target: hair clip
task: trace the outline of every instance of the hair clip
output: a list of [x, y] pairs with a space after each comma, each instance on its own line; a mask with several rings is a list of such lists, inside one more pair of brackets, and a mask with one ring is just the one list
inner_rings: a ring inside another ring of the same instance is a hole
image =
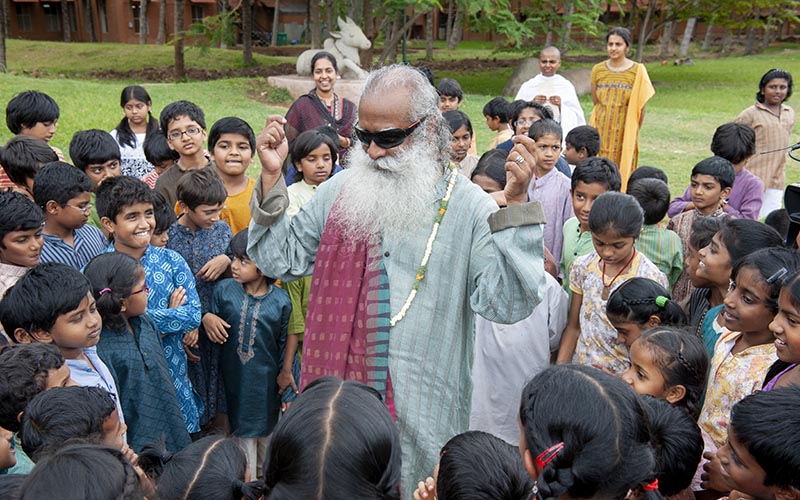
[[658, 490], [659, 487], [658, 480], [657, 478], [651, 482], [645, 485], [641, 488], [645, 491], [651, 491]]
[[536, 457], [536, 465], [541, 468], [545, 467], [549, 463], [553, 460], [564, 447], [564, 443], [560, 442], [548, 448]]
[[655, 304], [660, 308], [664, 308], [670, 299], [667, 297], [659, 295], [660, 296], [657, 296], [655, 300]]
[[103, 288], [98, 292], [99, 296], [101, 296], [112, 291], [110, 288]]
[[788, 274], [788, 270], [784, 267], [782, 267], [767, 279], [766, 281], [768, 284], [772, 284], [776, 282], [781, 279]]

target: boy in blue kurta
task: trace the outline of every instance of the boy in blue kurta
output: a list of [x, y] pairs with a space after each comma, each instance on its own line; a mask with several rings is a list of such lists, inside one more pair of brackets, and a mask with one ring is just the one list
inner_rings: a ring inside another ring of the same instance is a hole
[[107, 178], [97, 189], [97, 210], [106, 231], [113, 236], [113, 241], [104, 251], [125, 253], [140, 261], [145, 271], [145, 280], [149, 287], [147, 314], [154, 321], [162, 339], [165, 354], [187, 431], [193, 433], [200, 431], [199, 415], [202, 411], [202, 403], [193, 388], [187, 374], [187, 357], [183, 347], [184, 342], [193, 346], [197, 341], [193, 334], [199, 326], [201, 317], [200, 304], [193, 275], [185, 260], [176, 252], [168, 249], [152, 246], [150, 240], [155, 225], [151, 191], [144, 182], [129, 176]]
[[[219, 218], [227, 197], [226, 187], [213, 169], [207, 167], [186, 173], [178, 182], [176, 193], [180, 215], [167, 231], [168, 237], [167, 248], [178, 252], [186, 261], [196, 279], [196, 286], [203, 315], [209, 311], [213, 291], [218, 280], [227, 269], [232, 260], [225, 254], [232, 236], [230, 226]], [[221, 346], [210, 341], [201, 327], [198, 337], [199, 362], [188, 364], [189, 376], [195, 389], [203, 401], [204, 410], [199, 418], [201, 426], [205, 425], [219, 413], [225, 413], [225, 398], [220, 373]]]
[[264, 276], [246, 254], [248, 230], [236, 234], [229, 245], [234, 257], [231, 267], [233, 279], [222, 280], [214, 290], [210, 313], [203, 316], [203, 325], [210, 339], [223, 345], [222, 368], [231, 432], [240, 437], [247, 456], [251, 477], [256, 477], [262, 466], [266, 451], [267, 439], [276, 425], [281, 407], [281, 395], [285, 402], [295, 398], [290, 385], [292, 374], [282, 368], [288, 330], [288, 323], [292, 305], [288, 293], [273, 284], [275, 280]]

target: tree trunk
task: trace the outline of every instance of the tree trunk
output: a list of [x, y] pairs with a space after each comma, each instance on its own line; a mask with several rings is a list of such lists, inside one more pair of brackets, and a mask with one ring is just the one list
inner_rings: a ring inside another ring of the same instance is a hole
[[660, 41], [659, 58], [669, 57], [671, 53], [671, 45], [674, 28], [673, 21], [669, 21], [664, 24]]
[[159, 1], [159, 13], [158, 28], [157, 39], [156, 43], [159, 45], [163, 45], [165, 43], [166, 33], [166, 0]]
[[723, 30], [722, 38], [721, 43], [721, 49], [722, 53], [728, 52], [730, 47], [731, 40], [731, 36], [730, 29], [726, 26]]
[[[309, 0], [309, 19], [310, 41], [312, 49], [322, 49], [320, 18], [320, 0]], [[368, 11], [365, 4], [365, 18]], [[371, 9], [369, 14], [371, 17]]]
[[242, 36], [242, 59], [244, 65], [250, 65], [253, 61], [252, 44], [253, 22], [253, 9], [250, 0], [241, 0], [240, 9]]
[[92, 0], [84, 0], [83, 7], [85, 14], [85, 24], [87, 33], [89, 37], [88, 41], [91, 43], [97, 43], [97, 36], [95, 30], [95, 22]]
[[370, 48], [359, 53], [362, 67], [366, 69], [371, 68], [373, 59], [374, 52], [375, 30], [372, 4], [372, 0], [363, 0], [364, 18], [364, 31], [365, 35], [371, 42]]
[[[757, 29], [755, 25], [752, 25], [748, 28], [747, 33], [745, 47], [745, 54], [752, 54], [755, 52], [756, 32]], [[755, 16], [754, 14], [755, 20], [758, 20], [760, 16], [760, 7], [756, 7]]]
[[[394, 16], [391, 22], [387, 24], [384, 36], [385, 43], [384, 50], [378, 61], [378, 66], [381, 66], [387, 63], [391, 64], [396, 62], [397, 54], [397, 43], [399, 40], [401, 31], [399, 28], [400, 22], [399, 13]], [[395, 43], [391, 43], [393, 39]]]
[[[230, 10], [229, 0], [224, 0], [219, 3], [219, 14], [223, 19]], [[220, 38], [220, 48], [224, 49], [228, 49], [227, 41], [229, 33], [229, 29], [227, 27], [222, 29], [224, 29], [224, 34]], [[234, 27], [230, 27], [231, 31]]]
[[328, 32], [337, 30], [337, 27], [335, 23], [334, 16], [335, 4], [335, 0], [327, 0], [325, 9], [326, 7], [327, 30]]
[[771, 9], [767, 19], [767, 21], [764, 25], [764, 33], [762, 43], [762, 50], [767, 48], [773, 39], [777, 29], [774, 24], [775, 20], [773, 16], [773, 12]]
[[62, 38], [63, 42], [71, 42], [70, 24], [70, 20], [67, 1], [61, 1], [60, 4], [61, 4]]
[[453, 0], [448, 0], [447, 7], [447, 14], [445, 34], [445, 40], [448, 41], [450, 39], [453, 27], [453, 16], [454, 4]]
[[7, 31], [8, 5], [6, 0], [0, 0], [0, 72], [7, 73], [7, 60], [6, 45]]
[[139, 44], [147, 44], [148, 30], [148, 21], [147, 14], [148, 0], [140, 0], [139, 23], [140, 32], [139, 35]]
[[701, 52], [706, 52], [709, 50], [712, 40], [713, 36], [714, 20], [712, 17], [708, 22], [708, 23], [705, 35], [702, 44], [701, 48]]
[[651, 0], [648, 4], [644, 20], [640, 28], [635, 58], [636, 61], [641, 62], [644, 54], [644, 50], [647, 39], [649, 23], [655, 8], [656, 2]]
[[679, 57], [686, 57], [688, 53], [689, 46], [695, 30], [697, 18], [695, 17], [690, 17], [687, 21], [682, 38], [678, 53]]
[[429, 61], [433, 61], [433, 25], [434, 11], [432, 10], [426, 14], [425, 25], [426, 52], [425, 59]]
[[[175, 77], [180, 80], [186, 77], [184, 53], [184, 0], [175, 0], [174, 31], [174, 55]], [[166, 2], [162, 0], [162, 4]]]
[[568, 53], [571, 36], [572, 22], [572, 17], [574, 14], [574, 0], [565, 0], [564, 5], [564, 14], [560, 40], [560, 49], [562, 57]]
[[[272, 29], [272, 34], [271, 47], [276, 47], [278, 39], [279, 19], [279, 10], [280, 0], [275, 0], [275, 6], [273, 18]], [[251, 55], [251, 61], [252, 59], [252, 53]]]
[[554, 19], [550, 18], [547, 23], [547, 26], [545, 38], [545, 46], [549, 46], [553, 44], [553, 20]]
[[456, 48], [461, 40], [463, 35], [463, 25], [464, 21], [463, 10], [462, 8], [457, 8], [456, 14], [454, 18], [453, 23], [452, 30], [447, 42], [447, 48], [452, 50]]

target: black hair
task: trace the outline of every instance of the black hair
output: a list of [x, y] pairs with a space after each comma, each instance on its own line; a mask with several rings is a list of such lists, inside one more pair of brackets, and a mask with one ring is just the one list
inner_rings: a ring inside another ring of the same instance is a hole
[[30, 199], [19, 193], [12, 191], [0, 191], [0, 248], [4, 248], [3, 240], [8, 233], [16, 231], [26, 231], [36, 229], [41, 229], [44, 222], [44, 216], [41, 209]]
[[248, 237], [248, 230], [249, 229], [245, 228], [233, 236], [229, 244], [229, 249], [232, 255], [237, 258], [245, 258], [250, 259], [247, 253]]
[[530, 108], [535, 111], [540, 120], [543, 119], [553, 119], [552, 111], [546, 107], [539, 103], [532, 101], [518, 100], [511, 103], [511, 110], [510, 124], [514, 125], [524, 110]]
[[236, 117], [225, 117], [216, 121], [209, 131], [208, 140], [208, 149], [213, 152], [215, 146], [222, 134], [234, 134], [243, 136], [248, 140], [251, 150], [255, 153], [256, 142], [254, 132], [248, 123], [240, 118]]
[[95, 201], [98, 218], [106, 217], [111, 221], [116, 222], [116, 217], [124, 208], [137, 203], [152, 203], [152, 190], [142, 181], [135, 177], [129, 176], [118, 176], [105, 179], [97, 188]]
[[173, 162], [179, 158], [179, 153], [169, 147], [165, 133], [161, 129], [147, 135], [143, 144], [143, 151], [148, 162], [156, 166], [161, 165], [164, 161], [169, 161]]
[[155, 222], [154, 233], [162, 233], [168, 230], [173, 223], [177, 220], [175, 212], [173, 208], [168, 206], [167, 202], [163, 195], [159, 192], [154, 190], [151, 193]]
[[332, 65], [334, 70], [337, 74], [339, 73], [338, 64], [335, 56], [329, 52], [325, 51], [319, 51], [312, 57], [310, 67], [310, 71], [313, 76], [316, 63], [321, 59], [326, 59], [330, 61]]
[[709, 363], [709, 357], [701, 338], [684, 330], [663, 326], [658, 326], [643, 333], [636, 341], [651, 353], [654, 363], [658, 368], [667, 387], [683, 386], [686, 390], [683, 398], [674, 404], [679, 407], [684, 408], [692, 418], [696, 419], [699, 415], [700, 409], [700, 402], [705, 390]]
[[121, 451], [110, 447], [86, 444], [79, 444], [63, 448], [57, 452], [38, 463], [22, 486], [18, 500], [39, 500], [45, 498], [58, 498], [62, 500], [107, 499], [124, 500], [143, 500], [144, 496], [137, 472]]
[[6, 123], [10, 131], [14, 134], [20, 134], [23, 127], [32, 128], [39, 122], [48, 122], [57, 120], [60, 115], [60, 109], [56, 102], [47, 94], [29, 89], [14, 96], [8, 103], [6, 107]]
[[629, 177], [628, 184], [642, 179], [653, 178], [663, 181], [667, 186], [669, 183], [668, 178], [665, 172], [657, 167], [649, 166], [640, 166], [633, 170]]
[[443, 113], [443, 116], [447, 122], [451, 132], [454, 133], [462, 127], [466, 128], [471, 135], [473, 134], [473, 128], [470, 119], [465, 112], [458, 110], [451, 110]]
[[721, 218], [713, 217], [701, 217], [693, 221], [689, 238], [689, 245], [694, 249], [699, 250], [709, 245], [714, 235], [719, 231], [723, 224], [723, 220]]
[[769, 82], [774, 79], [785, 79], [787, 82], [787, 91], [785, 99], [784, 97], [784, 102], [792, 96], [793, 83], [791, 74], [785, 70], [777, 68], [773, 68], [766, 72], [762, 77], [759, 83], [758, 91], [756, 95], [756, 100], [761, 103], [763, 103], [765, 98], [763, 92], [763, 90]]
[[[783, 278], [782, 288], [786, 289], [789, 293], [790, 302], [796, 307], [800, 308], [800, 272], [795, 272]], [[781, 362], [779, 359], [777, 363]], [[773, 375], [770, 379], [775, 377]]]
[[786, 238], [790, 223], [790, 219], [788, 211], [784, 208], [780, 208], [772, 211], [764, 218], [764, 223], [777, 231], [785, 240]]
[[344, 381], [334, 377], [321, 377], [309, 384], [274, 428], [264, 467], [265, 500], [279, 500], [299, 498], [351, 498], [357, 500], [399, 500], [401, 453], [398, 431], [378, 393], [373, 389], [352, 380]]
[[442, 78], [436, 86], [436, 90], [440, 96], [445, 96], [456, 97], [460, 103], [463, 98], [463, 91], [459, 83], [455, 79], [449, 78]]
[[117, 410], [113, 397], [105, 390], [97, 387], [73, 386], [56, 388], [41, 392], [28, 403], [23, 414], [19, 433], [23, 449], [34, 462], [39, 462], [73, 440], [80, 440], [87, 443], [102, 444], [104, 437], [104, 421]]
[[691, 177], [698, 175], [708, 175], [714, 178], [720, 185], [722, 189], [731, 188], [734, 183], [736, 175], [733, 166], [730, 161], [718, 156], [713, 156], [700, 161], [694, 167], [691, 172]]
[[721, 125], [715, 130], [710, 147], [712, 154], [726, 159], [735, 165], [745, 161], [756, 153], [756, 139], [754, 130], [749, 125], [732, 122]]
[[95, 256], [86, 266], [83, 272], [90, 281], [92, 288], [92, 292], [96, 300], [97, 309], [102, 318], [104, 328], [127, 332], [125, 318], [122, 313], [122, 301], [130, 296], [133, 288], [144, 275], [144, 270], [140, 262], [127, 254], [116, 252], [110, 252]]
[[3, 150], [0, 160], [10, 180], [17, 185], [25, 186], [28, 179], [33, 179], [37, 171], [46, 163], [59, 160], [57, 155], [49, 145], [40, 139], [31, 136], [19, 135], [10, 139]]
[[183, 100], [179, 100], [171, 103], [164, 107], [160, 114], [160, 128], [165, 135], [169, 133], [169, 126], [170, 122], [184, 116], [195, 122], [205, 131], [206, 127], [205, 116], [201, 108], [191, 102]]
[[76, 132], [70, 141], [69, 150], [70, 157], [74, 165], [83, 171], [87, 169], [89, 165], [96, 165], [105, 163], [112, 160], [120, 161], [121, 158], [120, 147], [111, 135], [107, 132], [96, 129], [90, 129]]
[[487, 102], [483, 109], [483, 115], [492, 118], [498, 117], [501, 123], [507, 123], [509, 120], [509, 102], [503, 97], [496, 97]]
[[586, 150], [587, 157], [591, 157], [596, 156], [600, 149], [600, 145], [601, 141], [599, 133], [596, 128], [588, 125], [581, 125], [570, 130], [565, 139], [565, 143], [570, 144], [579, 153], [582, 149]]
[[791, 385], [769, 391], [757, 391], [733, 405], [731, 412], [730, 427], [736, 438], [765, 472], [764, 486], [791, 487], [800, 490], [800, 452], [800, 435], [797, 431], [800, 425], [800, 386]]
[[726, 219], [718, 232], [721, 243], [725, 246], [730, 258], [731, 268], [735, 265], [738, 260], [760, 249], [775, 247], [783, 247], [783, 238], [772, 228], [760, 222], [749, 219]]
[[696, 422], [688, 413], [673, 405], [664, 399], [646, 395], [642, 395], [642, 404], [650, 424], [651, 436], [651, 444], [655, 451], [659, 492], [666, 496], [676, 495], [690, 487], [703, 453], [704, 443], [701, 430]]
[[557, 121], [550, 119], [542, 119], [532, 124], [528, 131], [528, 136], [535, 141], [544, 136], [551, 136], [558, 137], [559, 141], [562, 139], [563, 135], [562, 128]]
[[641, 232], [644, 220], [644, 214], [636, 199], [629, 195], [617, 192], [608, 192], [600, 195], [595, 201], [590, 212], [588, 224], [591, 232], [596, 234], [611, 230], [615, 231], [622, 237], [638, 238]]
[[[623, 499], [631, 488], [653, 481], [656, 472], [654, 452], [650, 445], [646, 419], [638, 395], [619, 378], [588, 366], [572, 365], [550, 366], [535, 376], [523, 389], [519, 416], [528, 453], [533, 457], [562, 443], [564, 447], [550, 452], [551, 459], [541, 470], [537, 480], [540, 500], [548, 500], [567, 495], [572, 498], [592, 498]], [[645, 499], [661, 498], [657, 491], [645, 491]]]
[[63, 207], [72, 199], [84, 193], [93, 191], [92, 182], [86, 173], [67, 163], [58, 161], [45, 164], [34, 178], [33, 196], [36, 204], [44, 211], [49, 201], [55, 201], [59, 206]]
[[483, 175], [495, 181], [503, 188], [505, 188], [507, 177], [506, 179], [505, 163], [508, 153], [499, 149], [493, 149], [484, 153], [480, 158], [476, 166], [471, 175], [471, 179], [478, 175]]
[[631, 32], [628, 28], [622, 27], [616, 26], [618, 27], [612, 27], [608, 32], [606, 36], [606, 42], [608, 42], [610, 36], [614, 35], [618, 36], [622, 38], [627, 47], [632, 47], [632, 36]]
[[197, 500], [255, 500], [261, 497], [263, 490], [263, 483], [259, 481], [244, 482], [247, 465], [245, 453], [236, 439], [213, 435], [199, 439], [177, 453], [171, 454], [165, 450], [162, 443], [145, 447], [139, 455], [140, 459], [139, 464], [148, 475], [157, 479], [159, 498], [172, 499], [183, 498]]
[[654, 178], [641, 178], [633, 182], [629, 181], [627, 188], [627, 193], [635, 198], [641, 207], [644, 213], [644, 224], [649, 225], [657, 224], [663, 220], [668, 211], [670, 200], [670, 194], [669, 187], [661, 180]]
[[192, 170], [183, 175], [177, 183], [176, 194], [177, 200], [184, 203], [190, 210], [194, 210], [201, 205], [219, 205], [224, 204], [227, 199], [227, 191], [222, 181], [216, 171], [212, 167], [208, 166], [198, 169]]
[[512, 446], [496, 436], [480, 431], [468, 431], [451, 438], [441, 449], [438, 475], [436, 479], [436, 491], [438, 500], [493, 500], [497, 499], [512, 500], [528, 500], [533, 483], [525, 468], [517, 446]]
[[679, 304], [671, 298], [670, 294], [663, 286], [652, 280], [640, 277], [635, 277], [625, 281], [610, 294], [606, 306], [606, 317], [618, 319], [623, 322], [633, 322], [639, 325], [647, 324], [651, 316], [658, 316], [662, 325], [677, 326], [686, 324], [686, 316]]
[[622, 182], [620, 173], [618, 167], [612, 160], [602, 157], [592, 156], [583, 160], [577, 165], [572, 174], [571, 181], [571, 188], [574, 192], [579, 181], [587, 184], [598, 183], [604, 185], [608, 191], [620, 191]]
[[413, 68], [422, 74], [428, 81], [432, 87], [435, 87], [435, 79], [433, 71], [429, 67], [425, 66], [414, 66]]
[[[120, 106], [124, 109], [127, 103], [132, 100], [136, 100], [144, 103], [150, 107], [152, 103], [150, 96], [142, 86], [135, 85], [125, 87], [122, 91], [120, 99]], [[125, 115], [116, 128], [118, 142], [122, 146], [128, 146], [132, 148], [136, 147], [136, 137], [130, 126], [128, 119]], [[159, 124], [150, 111], [148, 111], [146, 137], [159, 129]]]
[[[25, 408], [30, 400], [39, 393], [47, 389], [49, 372], [61, 368], [65, 362], [63, 356], [58, 348], [49, 344], [34, 343], [30, 344], [11, 344], [0, 350], [0, 427], [16, 432], [19, 428], [18, 416]], [[9, 331], [9, 337], [14, 333]]]
[[91, 290], [88, 279], [76, 269], [60, 263], [44, 263], [30, 269], [15, 285], [8, 290], [0, 304], [0, 320], [5, 331], [12, 335], [21, 328], [30, 334], [34, 332], [49, 332], [59, 317], [69, 313], [77, 308]]
[[[335, 165], [338, 158], [338, 148], [335, 142], [330, 136], [321, 126], [317, 128], [305, 131], [298, 135], [292, 143], [290, 147], [290, 155], [295, 166], [299, 165], [301, 160], [323, 144], [327, 145], [330, 151], [332, 166], [330, 175], [332, 175], [334, 170], [333, 165]], [[293, 181], [298, 182], [303, 179], [303, 174], [298, 168]], [[331, 127], [324, 127], [327, 129]]]
[[769, 290], [769, 295], [764, 298], [765, 305], [771, 308], [773, 313], [777, 313], [778, 309], [777, 299], [784, 279], [800, 269], [800, 256], [794, 251], [784, 248], [761, 248], [736, 260], [731, 273], [731, 279], [735, 281], [739, 271], [745, 268], [753, 269], [757, 271]]
[[27, 474], [2, 474], [0, 477], [0, 500], [18, 500], [19, 492], [23, 483], [27, 480]]

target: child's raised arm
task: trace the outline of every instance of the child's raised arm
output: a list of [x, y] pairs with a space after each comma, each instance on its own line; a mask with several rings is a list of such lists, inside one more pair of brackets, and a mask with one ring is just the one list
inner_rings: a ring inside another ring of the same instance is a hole
[[569, 309], [567, 325], [562, 336], [557, 357], [556, 364], [565, 364], [571, 362], [581, 331], [580, 326], [580, 312], [582, 303], [583, 295], [573, 292]]

